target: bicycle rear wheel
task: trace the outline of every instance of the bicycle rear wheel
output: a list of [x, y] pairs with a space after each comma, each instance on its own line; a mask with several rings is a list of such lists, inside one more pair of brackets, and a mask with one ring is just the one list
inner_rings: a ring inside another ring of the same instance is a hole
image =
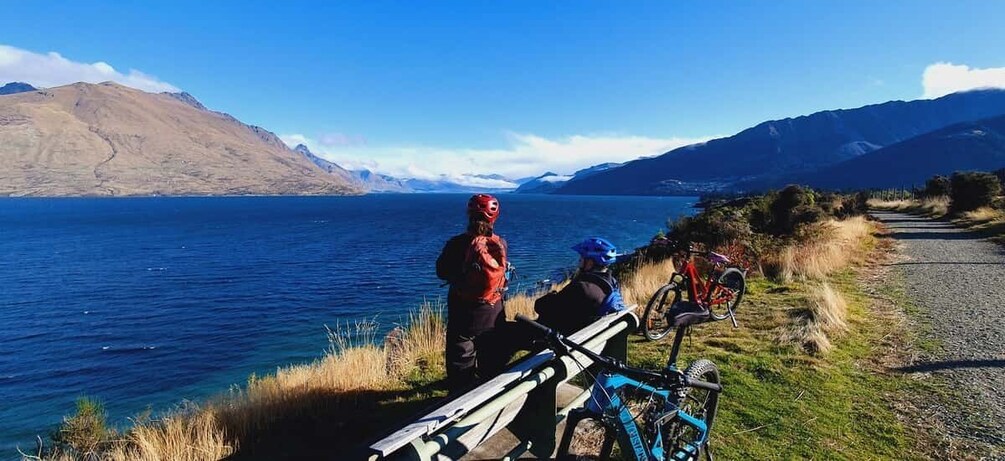
[[735, 268], [728, 268], [719, 276], [711, 298], [720, 302], [713, 302], [709, 307], [710, 315], [716, 320], [723, 320], [729, 318], [731, 312], [735, 313], [745, 292], [745, 277], [742, 271]]
[[681, 290], [676, 282], [672, 282], [658, 289], [653, 295], [648, 302], [641, 321], [642, 333], [648, 339], [654, 341], [662, 339], [674, 328], [666, 312], [677, 302], [681, 300], [682, 294]]
[[[702, 389], [692, 388], [684, 388], [681, 393], [677, 405], [681, 411], [703, 422], [706, 427], [707, 434], [702, 441], [698, 430], [678, 418], [668, 421], [662, 428], [668, 453], [687, 453], [692, 455], [674, 459], [690, 459], [697, 460], [702, 453], [707, 450], [707, 442], [712, 429], [717, 410], [719, 393]], [[695, 379], [713, 383], [720, 383], [719, 371], [714, 363], [706, 359], [699, 359], [688, 366], [684, 373], [688, 379]]]

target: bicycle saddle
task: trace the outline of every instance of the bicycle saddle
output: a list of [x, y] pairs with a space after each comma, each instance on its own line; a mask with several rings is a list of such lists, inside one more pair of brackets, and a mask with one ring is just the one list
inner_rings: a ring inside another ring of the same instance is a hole
[[728, 264], [730, 261], [728, 257], [724, 255], [714, 252], [710, 251], [708, 258], [711, 262], [718, 264]]
[[711, 317], [709, 311], [694, 303], [686, 301], [678, 301], [671, 306], [668, 312], [668, 318], [672, 320], [672, 324], [676, 327], [693, 325], [710, 321]]

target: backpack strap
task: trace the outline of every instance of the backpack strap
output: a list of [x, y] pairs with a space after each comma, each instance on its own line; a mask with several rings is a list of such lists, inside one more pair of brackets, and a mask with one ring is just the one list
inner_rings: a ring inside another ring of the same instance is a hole
[[580, 278], [600, 286], [606, 295], [607, 295], [619, 288], [617, 283], [613, 276], [605, 272], [585, 272], [580, 275]]

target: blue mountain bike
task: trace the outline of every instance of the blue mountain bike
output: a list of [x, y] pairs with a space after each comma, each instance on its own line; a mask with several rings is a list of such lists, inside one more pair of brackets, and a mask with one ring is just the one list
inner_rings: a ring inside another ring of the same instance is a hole
[[682, 335], [678, 330], [673, 353], [667, 367], [658, 372], [629, 366], [613, 358], [600, 355], [564, 337], [560, 333], [518, 314], [517, 319], [539, 329], [556, 355], [568, 355], [570, 350], [578, 351], [591, 359], [602, 371], [596, 376], [591, 397], [584, 408], [573, 410], [569, 415], [558, 450], [559, 459], [610, 459], [616, 441], [624, 459], [643, 461], [683, 461], [698, 460], [702, 454], [711, 461], [712, 455], [708, 447], [709, 435], [716, 412], [721, 387], [718, 370], [712, 361], [697, 360], [681, 372], [674, 366]]

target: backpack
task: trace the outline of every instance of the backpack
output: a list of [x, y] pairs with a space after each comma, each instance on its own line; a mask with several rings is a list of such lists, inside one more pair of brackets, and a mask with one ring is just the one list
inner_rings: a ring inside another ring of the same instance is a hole
[[626, 308], [617, 280], [612, 276], [605, 274], [590, 272], [583, 273], [583, 278], [598, 285], [606, 294], [605, 298], [598, 308], [596, 314], [597, 316], [601, 316], [627, 309]]
[[507, 284], [507, 262], [506, 249], [498, 235], [493, 234], [492, 236], [477, 236], [472, 239], [465, 256], [464, 273], [465, 289], [461, 291], [470, 299], [492, 304], [501, 300]]

